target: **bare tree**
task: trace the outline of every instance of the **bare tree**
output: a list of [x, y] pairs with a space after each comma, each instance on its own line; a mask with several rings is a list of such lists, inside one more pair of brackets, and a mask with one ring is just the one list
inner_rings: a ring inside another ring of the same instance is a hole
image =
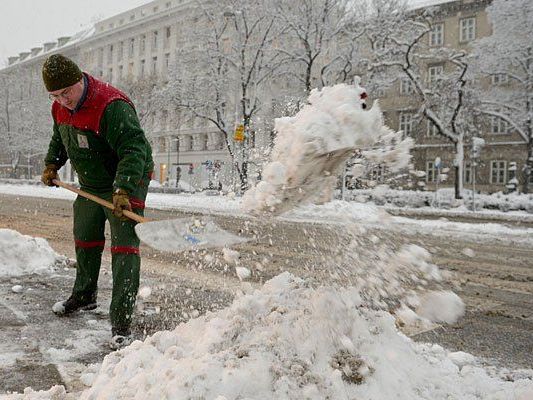
[[20, 163], [27, 161], [25, 168], [29, 171], [32, 156], [42, 155], [46, 149], [51, 130], [52, 122], [50, 114], [50, 102], [43, 96], [38, 85], [43, 84], [29, 74], [23, 79], [19, 79], [15, 85], [10, 81], [10, 77], [6, 75], [0, 76], [0, 102], [1, 106], [0, 115], [0, 148], [8, 155], [10, 160], [12, 177], [17, 177]]
[[493, 34], [476, 42], [474, 52], [477, 57], [476, 69], [490, 79], [490, 83], [480, 86], [481, 105], [480, 110], [484, 114], [503, 121], [508, 126], [520, 134], [527, 144], [527, 155], [524, 163], [522, 188], [524, 193], [528, 193], [533, 171], [533, 3], [528, 0], [495, 0], [487, 9], [488, 15], [492, 23]]
[[[223, 135], [226, 148], [230, 155], [235, 169], [239, 177], [242, 191], [248, 187], [248, 175], [249, 151], [254, 142], [254, 119], [261, 107], [261, 91], [268, 89], [269, 83], [280, 64], [280, 56], [271, 51], [272, 42], [277, 35], [274, 17], [265, 11], [266, 3], [259, 0], [226, 0], [221, 2], [201, 2], [198, 6], [200, 13], [196, 18], [200, 21], [195, 26], [198, 44], [182, 50], [181, 59], [167, 85], [161, 93], [159, 98], [167, 99], [190, 114], [194, 118], [210, 122]], [[240, 124], [244, 126], [245, 138], [239, 145], [235, 145], [233, 138], [234, 128]]]
[[160, 105], [155, 99], [158, 88], [158, 81], [156, 76], [151, 75], [142, 79], [134, 79], [131, 75], [117, 85], [117, 86], [129, 96], [136, 105], [136, 110], [141, 124], [145, 125], [148, 119], [154, 115]]
[[352, 74], [354, 57], [357, 52], [356, 39], [362, 35], [362, 31], [358, 25], [353, 24], [355, 7], [349, 1], [341, 0], [301, 0], [297, 1], [275, 0], [275, 5], [272, 12], [279, 21], [282, 30], [283, 44], [276, 47], [283, 56], [288, 73], [301, 83], [305, 91], [303, 95], [307, 96], [313, 87], [318, 86], [313, 79], [318, 79], [322, 86], [347, 80]]
[[394, 79], [407, 79], [420, 106], [418, 113], [426, 119], [434, 128], [437, 134], [453, 143], [455, 150], [454, 168], [455, 172], [455, 198], [462, 198], [463, 180], [464, 145], [473, 123], [467, 100], [468, 65], [466, 52], [441, 46], [430, 47], [428, 37], [434, 29], [434, 15], [432, 10], [415, 12], [399, 9], [388, 18], [380, 7], [390, 8], [391, 3], [394, 7], [398, 1], [376, 0], [375, 5], [376, 10], [374, 14], [377, 21], [371, 18], [366, 22], [374, 26], [374, 30], [367, 30], [372, 50], [370, 65], [373, 80], [387, 87]]

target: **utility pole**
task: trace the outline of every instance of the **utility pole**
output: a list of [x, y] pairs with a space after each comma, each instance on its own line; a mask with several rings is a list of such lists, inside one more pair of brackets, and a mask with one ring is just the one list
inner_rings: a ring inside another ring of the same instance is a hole
[[434, 206], [437, 207], [439, 206], [438, 201], [438, 194], [440, 179], [441, 173], [442, 161], [440, 157], [436, 157], [435, 161], [434, 162], [434, 167], [436, 170], [436, 186], [434, 198]]
[[179, 189], [179, 182], [181, 175], [181, 170], [179, 158], [180, 152], [180, 140], [178, 135], [175, 139], [175, 140], [177, 144], [176, 151], [177, 149], [177, 157], [176, 180], [176, 188]]
[[477, 137], [472, 137], [472, 148], [471, 152], [472, 166], [472, 202], [473, 212], [477, 211], [476, 210], [475, 196], [476, 188], [475, 190], [476, 179], [476, 171], [477, 161], [480, 155], [481, 147], [483, 147], [485, 143], [484, 139]]

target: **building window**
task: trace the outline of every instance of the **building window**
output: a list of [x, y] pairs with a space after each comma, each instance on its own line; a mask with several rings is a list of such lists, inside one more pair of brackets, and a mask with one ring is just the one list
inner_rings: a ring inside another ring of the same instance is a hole
[[166, 53], [164, 56], [164, 73], [167, 74], [169, 70], [170, 60], [170, 53]]
[[153, 31], [152, 36], [152, 51], [156, 51], [158, 46], [158, 31]]
[[153, 13], [157, 13], [159, 9], [157, 6], [155, 7], [153, 7]]
[[124, 49], [124, 43], [122, 40], [120, 43], [119, 41], [118, 52], [118, 61], [122, 61], [123, 57]]
[[108, 73], [108, 80], [109, 82], [113, 82], [113, 68], [109, 68]]
[[468, 184], [472, 184], [473, 181], [472, 180], [473, 169], [472, 168], [471, 163], [465, 163], [464, 168], [464, 183]]
[[167, 27], [165, 28], [164, 43], [164, 48], [167, 49], [169, 48], [169, 46], [171, 35], [171, 27]]
[[507, 121], [499, 117], [493, 116], [491, 118], [491, 133], [494, 134], [507, 134], [509, 131], [509, 127]]
[[505, 184], [507, 180], [507, 174], [506, 161], [496, 160], [498, 161], [491, 161], [491, 183], [496, 184]]
[[439, 135], [439, 132], [437, 127], [435, 124], [428, 120], [427, 123], [427, 136], [430, 137], [435, 137]]
[[157, 57], [153, 57], [152, 60], [152, 66], [151, 73], [152, 75], [156, 75], [157, 71]]
[[161, 153], [166, 151], [166, 141], [167, 143], [166, 137], [159, 137], [158, 140], [158, 149]]
[[409, 136], [412, 134], [413, 128], [413, 113], [409, 112], [401, 112], [399, 116], [399, 128], [402, 132], [403, 130], [404, 135]]
[[406, 95], [414, 93], [414, 88], [413, 84], [410, 79], [406, 78], [402, 78], [400, 82], [400, 93], [404, 95]]
[[166, 2], [166, 8], [170, 8], [171, 6], [171, 2]]
[[130, 62], [128, 65], [128, 76], [133, 76], [134, 68], [134, 62]]
[[117, 78], [118, 80], [122, 80], [123, 76], [123, 65], [119, 65], [118, 68], [118, 74]]
[[146, 45], [146, 35], [142, 34], [140, 38], [140, 53], [143, 54], [145, 53]]
[[444, 25], [443, 23], [440, 23], [433, 25], [432, 29], [429, 34], [429, 42], [430, 46], [442, 46], [444, 42]]
[[507, 84], [508, 82], [508, 75], [504, 74], [494, 74], [496, 75], [492, 75], [492, 84], [496, 85], [500, 85]]
[[104, 49], [102, 48], [101, 47], [98, 51], [98, 57], [97, 55], [98, 61], [98, 66], [101, 67], [102, 67], [103, 63]]
[[130, 15], [130, 19], [129, 17], [130, 21], [136, 20], [135, 19], [135, 14]]
[[144, 77], [145, 73], [145, 60], [143, 60], [145, 59], [141, 60], [140, 72], [140, 76], [143, 77]]
[[162, 131], [166, 131], [167, 130], [168, 118], [168, 110], [164, 109], [161, 113], [161, 122], [160, 122]]
[[436, 180], [436, 171], [434, 163], [434, 161], [427, 161], [426, 164], [426, 182], [428, 183], [435, 182]]
[[113, 61], [113, 55], [114, 47], [113, 45], [109, 45], [108, 50], [108, 63], [112, 63]]
[[444, 71], [443, 69], [443, 65], [435, 65], [433, 66], [429, 66], [428, 69], [428, 82], [434, 82], [438, 80], [438, 79], [442, 77]]
[[128, 55], [130, 58], [133, 57], [134, 53], [135, 39], [133, 38], [132, 37], [129, 41], [128, 51]]
[[476, 36], [476, 22], [475, 17], [468, 17], [470, 18], [465, 18], [460, 20], [460, 42], [468, 42], [474, 40]]

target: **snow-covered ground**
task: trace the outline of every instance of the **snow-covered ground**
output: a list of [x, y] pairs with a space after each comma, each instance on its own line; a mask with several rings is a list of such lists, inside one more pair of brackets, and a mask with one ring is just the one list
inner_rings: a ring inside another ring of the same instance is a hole
[[[397, 330], [398, 319], [407, 324], [423, 321], [453, 322], [465, 311], [461, 300], [451, 292], [426, 292], [420, 299], [397, 286], [406, 279], [416, 279], [421, 284], [442, 278], [437, 268], [430, 263], [428, 251], [412, 245], [373, 265], [382, 274], [395, 278], [385, 283], [369, 273], [366, 287], [315, 287], [285, 271], [256, 291], [244, 281], [241, 293], [228, 308], [204, 315], [179, 325], [172, 331], [159, 332], [120, 351], [108, 354], [101, 365], [89, 366], [80, 377], [88, 388], [80, 393], [67, 393], [61, 385], [40, 393], [28, 388], [25, 393], [3, 396], [7, 399], [176, 399], [189, 398], [227, 400], [248, 399], [395, 399], [405, 400], [428, 399], [470, 399], [527, 400], [533, 397], [533, 370], [507, 371], [485, 368], [474, 356], [460, 352], [452, 353], [437, 345], [415, 343]], [[286, 219], [340, 224], [349, 219], [359, 225], [439, 234], [467, 234], [498, 238], [505, 236], [514, 240], [533, 240], [533, 229], [508, 228], [498, 224], [472, 224], [443, 221], [424, 221], [393, 217], [374, 205], [336, 201], [320, 206], [305, 206], [286, 215]], [[15, 273], [21, 275], [33, 272], [51, 273], [58, 257], [44, 242], [5, 229], [0, 236], [0, 251], [5, 259], [0, 274], [11, 266], [32, 265]], [[151, 207], [236, 215], [244, 218], [238, 199], [216, 196], [149, 194], [148, 203]], [[62, 189], [1, 184], [0, 193], [73, 200], [74, 196]], [[386, 302], [372, 302], [368, 296], [374, 292], [385, 298], [389, 293], [408, 296], [396, 316], [389, 313]], [[60, 360], [66, 350], [54, 349], [50, 355]], [[239, 256], [226, 251], [225, 257], [234, 260]], [[24, 254], [11, 250], [19, 248]]]
[[345, 199], [361, 202], [372, 202], [379, 205], [418, 209], [425, 208], [441, 211], [449, 210], [453, 212], [467, 213], [475, 207], [478, 213], [489, 213], [502, 212], [506, 214], [510, 212], [533, 220], [533, 194], [523, 194], [514, 192], [507, 194], [501, 192], [490, 194], [475, 194], [470, 190], [463, 190], [463, 200], [454, 200], [454, 190], [450, 188], [439, 189], [438, 191], [421, 191], [393, 189], [386, 185], [379, 185], [372, 189], [362, 189], [350, 190], [346, 192]]
[[[163, 331], [107, 356], [101, 365], [89, 365], [80, 378], [89, 388], [79, 393], [67, 393], [64, 387], [56, 386], [47, 391], [37, 391], [27, 388], [24, 393], [0, 396], [4, 399], [87, 399], [209, 399], [226, 400], [249, 399], [380, 399], [418, 400], [460, 399], [527, 400], [533, 397], [533, 371], [502, 371], [484, 368], [476, 358], [463, 352], [450, 352], [438, 345], [415, 343], [397, 330], [395, 317], [386, 311], [368, 307], [359, 290], [355, 288], [312, 287], [305, 281], [285, 272], [270, 280], [259, 290], [243, 287], [243, 293], [227, 308], [204, 315], [179, 325], [172, 331]], [[431, 318], [452, 322], [462, 314], [462, 304], [453, 293], [436, 293], [421, 302], [418, 312]], [[416, 255], [422, 250], [414, 249], [406, 260], [418, 266]], [[68, 350], [50, 349], [56, 358]], [[0, 248], [14, 244], [12, 239], [0, 242]], [[20, 236], [19, 241], [23, 244], [27, 239]]]
[[[423, 220], [390, 216], [383, 207], [379, 207], [371, 203], [333, 201], [322, 205], [307, 205], [294, 210], [279, 217], [287, 220], [334, 224], [343, 224], [348, 220], [355, 222], [362, 226], [404, 232], [429, 234], [443, 237], [461, 234], [469, 237], [508, 241], [517, 241], [533, 244], [533, 228], [510, 227], [497, 223], [467, 223], [448, 221], [444, 219], [434, 220]], [[241, 211], [241, 199], [228, 196], [209, 196], [201, 194], [164, 194], [148, 193], [147, 207], [158, 209], [172, 209], [190, 212], [229, 215], [244, 218], [256, 218]], [[76, 195], [63, 189], [40, 186], [0, 184], [0, 193], [23, 196], [28, 196], [74, 200]], [[530, 216], [524, 213], [526, 219]], [[385, 219], [388, 224], [382, 224]], [[507, 215], [502, 212], [498, 215]]]

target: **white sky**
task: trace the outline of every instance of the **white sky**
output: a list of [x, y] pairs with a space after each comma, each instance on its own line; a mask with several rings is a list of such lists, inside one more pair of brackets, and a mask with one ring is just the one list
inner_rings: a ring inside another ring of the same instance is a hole
[[6, 66], [8, 56], [15, 56], [24, 51], [28, 51], [33, 47], [40, 47], [44, 42], [53, 41], [62, 36], [70, 36], [88, 26], [98, 19], [106, 18], [150, 2], [150, 0], [0, 0], [0, 68]]

